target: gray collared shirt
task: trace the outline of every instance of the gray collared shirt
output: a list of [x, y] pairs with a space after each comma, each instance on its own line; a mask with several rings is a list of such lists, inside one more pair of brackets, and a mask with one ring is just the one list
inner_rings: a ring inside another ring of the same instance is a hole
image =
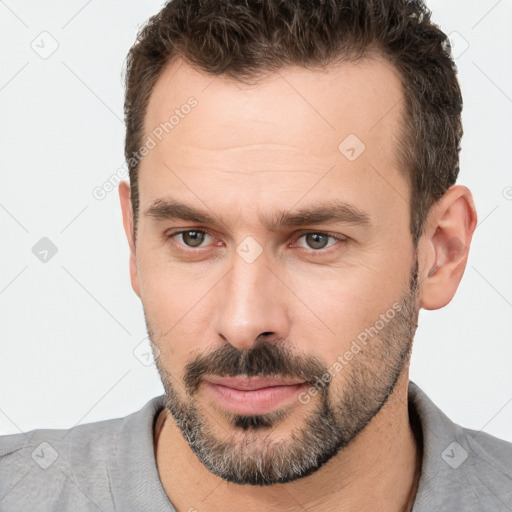
[[[153, 426], [158, 413], [164, 406], [164, 395], [152, 399], [139, 411], [125, 417], [81, 425], [68, 429], [39, 429], [28, 432], [0, 437], [0, 512], [36, 511], [111, 512], [149, 511], [175, 512], [162, 486], [156, 464], [153, 440]], [[451, 421], [413, 382], [409, 382], [409, 409], [412, 421], [417, 421], [423, 444], [422, 472], [414, 505], [413, 512], [448, 511], [512, 511], [512, 444], [484, 433], [460, 427]]]

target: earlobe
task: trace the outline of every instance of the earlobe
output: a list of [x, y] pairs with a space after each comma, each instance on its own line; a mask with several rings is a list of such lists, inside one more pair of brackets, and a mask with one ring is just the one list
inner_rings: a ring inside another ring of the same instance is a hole
[[129, 263], [130, 271], [130, 276], [132, 287], [136, 294], [140, 297], [140, 287], [137, 270], [135, 246], [135, 242], [133, 236], [133, 211], [130, 196], [130, 187], [127, 182], [121, 181], [118, 188], [123, 220], [123, 224], [128, 243], [130, 250], [130, 259]]
[[466, 266], [469, 249], [473, 233], [476, 226], [477, 216], [471, 193], [466, 187], [454, 184], [432, 208], [429, 213], [428, 224], [421, 241], [421, 249], [424, 254], [423, 278], [420, 287], [420, 306], [425, 309], [438, 309], [447, 305], [452, 299], [462, 278]]

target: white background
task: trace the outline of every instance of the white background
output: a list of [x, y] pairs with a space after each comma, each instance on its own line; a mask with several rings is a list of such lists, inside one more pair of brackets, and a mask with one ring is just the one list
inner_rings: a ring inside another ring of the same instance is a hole
[[[0, 3], [0, 170], [0, 435], [40, 428], [69, 428], [77, 424], [127, 415], [141, 408], [151, 398], [164, 392], [154, 366], [144, 366], [132, 351], [147, 336], [141, 306], [129, 283], [128, 254], [116, 189], [101, 201], [94, 198], [91, 190], [105, 182], [123, 163], [123, 89], [121, 73], [126, 55], [141, 24], [164, 4], [156, 1], [63, 1], [44, 2], [7, 0]], [[512, 31], [512, 2], [508, 0], [438, 0], [428, 2], [436, 22], [452, 37], [464, 99], [464, 129], [459, 182], [472, 189], [480, 216], [464, 277], [453, 303], [436, 312], [422, 311], [413, 352], [411, 377], [451, 419], [462, 425], [512, 441], [512, 188], [511, 157], [512, 135]], [[36, 259], [31, 248], [43, 237], [48, 237], [59, 250], [46, 264]], [[52, 48], [50, 36], [38, 36], [46, 30], [60, 45], [50, 57], [43, 59], [31, 48], [45, 38], [45, 49]]]

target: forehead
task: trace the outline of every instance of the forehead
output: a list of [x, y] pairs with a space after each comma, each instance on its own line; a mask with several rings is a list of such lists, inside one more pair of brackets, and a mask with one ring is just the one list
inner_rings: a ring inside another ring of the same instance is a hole
[[[287, 66], [265, 77], [256, 78], [256, 83], [249, 85], [240, 83], [224, 75], [212, 75], [197, 71], [181, 59], [176, 59], [164, 69], [153, 88], [145, 117], [145, 130], [149, 133], [153, 128], [166, 121], [192, 97], [197, 100], [199, 108], [195, 108], [192, 117], [208, 121], [201, 130], [193, 132], [194, 140], [204, 142], [206, 148], [212, 139], [217, 147], [224, 133], [227, 145], [247, 141], [289, 140], [291, 136], [302, 136], [306, 130], [303, 122], [307, 122], [310, 131], [320, 130], [324, 135], [338, 137], [347, 132], [357, 132], [362, 136], [370, 130], [376, 134], [398, 127], [401, 115], [402, 88], [398, 72], [394, 66], [377, 54], [354, 63], [343, 62], [320, 69], [308, 69], [297, 66]], [[239, 135], [238, 140], [233, 140], [232, 134], [220, 131], [218, 127], [229, 127], [234, 122], [248, 127]], [[173, 127], [173, 135], [186, 131], [191, 122], [181, 123]], [[284, 127], [288, 128], [284, 134], [279, 129]]]
[[[233, 206], [249, 194], [261, 203], [270, 201], [272, 194], [288, 194], [290, 205], [309, 189], [323, 197], [336, 186], [350, 194], [362, 196], [369, 191], [381, 196], [391, 187], [403, 197], [409, 193], [399, 169], [396, 149], [402, 123], [403, 95], [400, 78], [396, 69], [382, 57], [372, 57], [353, 63], [342, 63], [320, 70], [290, 66], [273, 73], [251, 85], [241, 84], [223, 75], [212, 76], [195, 70], [182, 60], [177, 60], [167, 66], [155, 84], [146, 112], [144, 140], [152, 139], [155, 144], [140, 164], [139, 187], [141, 204], [152, 202], [158, 197], [177, 190], [199, 205], [198, 199], [215, 198], [217, 207], [220, 187], [224, 191], [223, 198]], [[314, 185], [324, 176], [321, 186]]]

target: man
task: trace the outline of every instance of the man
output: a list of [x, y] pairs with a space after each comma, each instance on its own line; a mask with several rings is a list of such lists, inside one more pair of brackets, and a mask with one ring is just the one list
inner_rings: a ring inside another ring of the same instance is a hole
[[40, 430], [1, 438], [1, 510], [301, 511], [345, 511], [512, 510], [512, 444], [453, 424], [407, 376], [419, 308], [438, 309], [451, 302], [463, 274], [477, 217], [470, 190], [457, 184], [462, 102], [447, 38], [430, 20], [430, 14], [420, 2], [363, 0], [264, 2], [172, 0], [144, 27], [128, 57], [126, 83], [126, 152], [131, 184], [120, 183], [119, 193], [129, 247], [131, 283], [143, 306], [148, 332], [165, 393], [131, 416], [59, 430]]

